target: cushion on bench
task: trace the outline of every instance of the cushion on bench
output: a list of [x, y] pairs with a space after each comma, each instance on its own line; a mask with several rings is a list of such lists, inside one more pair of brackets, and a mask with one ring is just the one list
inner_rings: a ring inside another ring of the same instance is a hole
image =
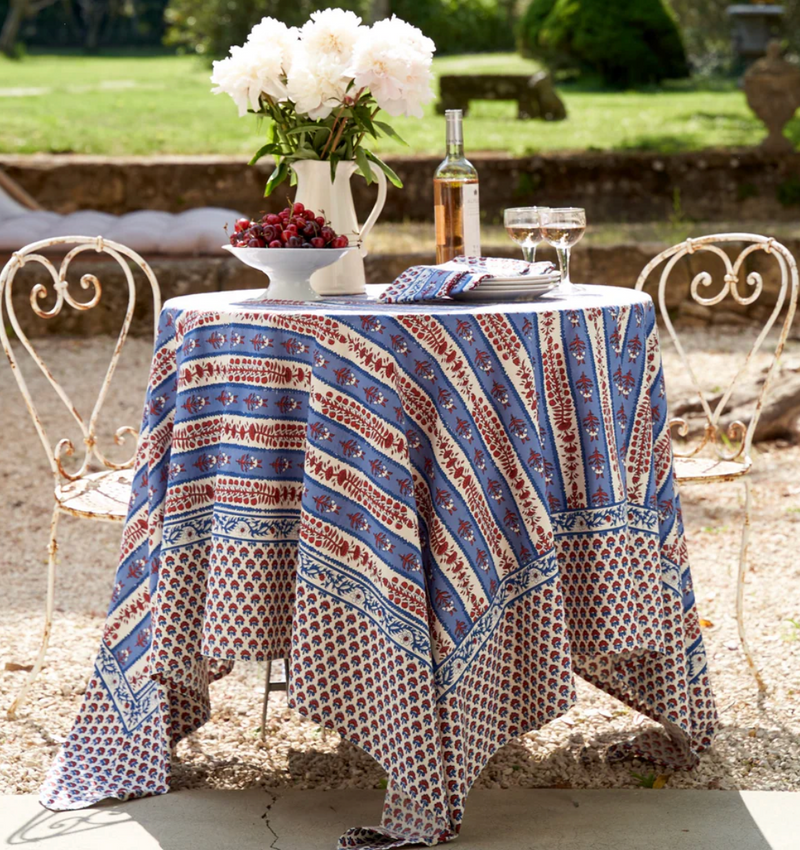
[[226, 223], [231, 231], [240, 214], [232, 210], [210, 207], [198, 208], [175, 214], [158, 211], [142, 210], [118, 216], [87, 210], [64, 215], [45, 211], [31, 211], [9, 205], [0, 207], [0, 252], [13, 252], [30, 243], [53, 237], [74, 235], [99, 236], [122, 244], [141, 254], [154, 255], [219, 255], [223, 253], [221, 246], [227, 241], [224, 229]]

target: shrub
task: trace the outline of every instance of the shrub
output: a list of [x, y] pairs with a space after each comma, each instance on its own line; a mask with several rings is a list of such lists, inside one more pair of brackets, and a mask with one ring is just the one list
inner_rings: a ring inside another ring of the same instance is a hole
[[514, 0], [392, 0], [391, 11], [419, 28], [437, 44], [437, 55], [510, 50], [514, 48]]
[[606, 84], [616, 87], [628, 87], [659, 82], [664, 79], [685, 77], [689, 74], [686, 56], [676, 22], [660, 0], [555, 0], [532, 0], [521, 22], [520, 30], [521, 46], [524, 51], [556, 68], [573, 68], [580, 71], [598, 74]]
[[243, 44], [253, 26], [265, 16], [275, 17], [290, 25], [302, 25], [313, 11], [333, 5], [352, 10], [367, 18], [369, 3], [365, 0], [347, 0], [335, 3], [311, 0], [170, 0], [165, 14], [169, 25], [165, 40], [167, 44], [180, 46], [212, 58], [218, 58], [227, 54], [231, 45]]

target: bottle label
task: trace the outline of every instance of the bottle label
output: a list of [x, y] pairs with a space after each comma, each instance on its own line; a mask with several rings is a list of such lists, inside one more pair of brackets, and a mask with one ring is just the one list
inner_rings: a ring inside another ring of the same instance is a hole
[[480, 222], [479, 187], [477, 183], [467, 183], [462, 186], [463, 242], [464, 255], [468, 257], [481, 257], [480, 240]]

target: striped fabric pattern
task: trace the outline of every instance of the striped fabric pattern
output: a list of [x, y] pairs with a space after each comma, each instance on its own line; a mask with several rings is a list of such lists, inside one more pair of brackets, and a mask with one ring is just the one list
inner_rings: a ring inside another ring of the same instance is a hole
[[674, 476], [654, 307], [646, 294], [597, 286], [572, 300], [486, 305], [432, 304], [390, 305], [354, 298], [319, 304], [245, 303], [243, 292], [189, 296], [166, 303], [151, 369], [131, 502], [104, 636], [79, 717], [45, 780], [40, 799], [49, 809], [77, 809], [107, 797], [123, 799], [168, 791], [171, 747], [209, 719], [208, 682], [229, 672], [235, 662], [291, 658], [290, 701], [301, 714], [363, 748], [387, 770], [388, 784], [382, 825], [354, 828], [339, 839], [341, 849], [432, 845], [457, 836], [468, 791], [492, 754], [506, 742], [565, 713], [575, 700], [574, 675], [580, 675], [662, 725], [608, 751], [609, 759], [636, 755], [677, 769], [691, 768], [712, 740], [717, 721], [694, 600]]

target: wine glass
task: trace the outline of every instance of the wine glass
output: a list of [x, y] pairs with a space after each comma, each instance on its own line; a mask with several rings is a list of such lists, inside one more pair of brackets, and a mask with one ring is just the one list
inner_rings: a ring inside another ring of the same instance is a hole
[[548, 209], [545, 207], [523, 207], [519, 208], [509, 208], [504, 211], [504, 223], [506, 231], [510, 238], [521, 246], [524, 260], [530, 263], [535, 262], [536, 245], [542, 241], [541, 225], [543, 212]]
[[583, 237], [586, 227], [586, 217], [585, 210], [581, 208], [551, 208], [544, 213], [541, 228], [542, 238], [556, 249], [562, 276], [561, 288], [574, 291], [579, 290], [571, 281], [569, 271], [570, 249]]

